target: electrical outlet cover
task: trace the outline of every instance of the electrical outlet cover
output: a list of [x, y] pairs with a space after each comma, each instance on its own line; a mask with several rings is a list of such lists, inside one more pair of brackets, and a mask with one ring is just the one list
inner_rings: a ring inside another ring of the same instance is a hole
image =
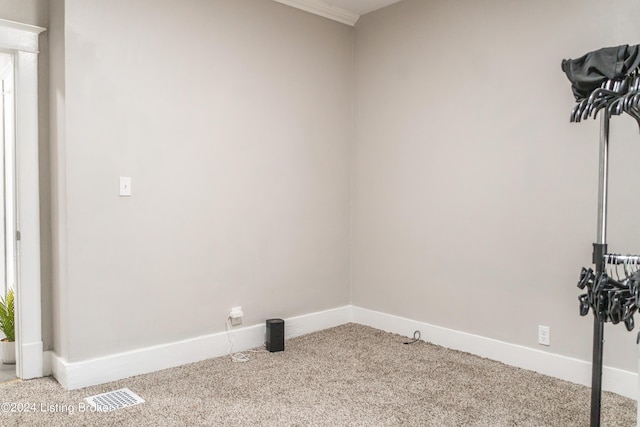
[[541, 345], [549, 346], [550, 344], [550, 327], [546, 326], [539, 325], [538, 330], [538, 343]]

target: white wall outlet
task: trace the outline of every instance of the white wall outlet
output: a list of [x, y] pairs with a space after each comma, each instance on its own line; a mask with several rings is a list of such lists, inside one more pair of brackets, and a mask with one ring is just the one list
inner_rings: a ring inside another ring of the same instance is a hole
[[550, 346], [550, 328], [547, 326], [538, 325], [538, 343], [541, 345]]
[[120, 188], [119, 195], [122, 197], [129, 197], [132, 195], [131, 186], [131, 177], [120, 177]]
[[242, 324], [242, 320], [243, 316], [242, 308], [243, 307], [239, 306], [237, 307], [233, 307], [230, 312], [229, 315], [231, 326], [238, 326]]

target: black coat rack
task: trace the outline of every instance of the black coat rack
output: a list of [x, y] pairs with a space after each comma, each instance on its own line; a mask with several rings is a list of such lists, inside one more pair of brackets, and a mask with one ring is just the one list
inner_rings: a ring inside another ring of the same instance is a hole
[[[604, 322], [623, 323], [630, 332], [634, 327], [634, 316], [640, 304], [640, 272], [637, 267], [640, 263], [640, 256], [609, 254], [607, 246], [607, 219], [609, 152], [609, 128], [611, 116], [626, 112], [640, 124], [640, 45], [623, 45], [594, 51], [574, 60], [562, 60], [562, 69], [571, 82], [576, 104], [571, 114], [571, 121], [575, 123], [601, 112], [600, 131], [597, 239], [593, 246], [593, 262], [595, 270], [583, 268], [578, 286], [588, 292], [579, 296], [581, 316], [592, 310], [594, 315], [593, 338], [591, 405], [590, 426], [596, 427], [600, 425], [604, 335]], [[626, 274], [629, 264], [636, 268], [632, 274], [628, 274], [624, 281], [617, 281], [607, 275], [606, 264], [624, 264]]]

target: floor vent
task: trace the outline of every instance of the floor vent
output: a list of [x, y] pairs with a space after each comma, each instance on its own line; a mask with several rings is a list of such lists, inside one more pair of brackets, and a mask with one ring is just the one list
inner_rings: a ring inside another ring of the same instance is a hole
[[144, 403], [144, 400], [127, 388], [117, 390], [85, 398], [84, 400], [91, 405], [96, 412], [106, 412], [131, 406], [141, 403]]

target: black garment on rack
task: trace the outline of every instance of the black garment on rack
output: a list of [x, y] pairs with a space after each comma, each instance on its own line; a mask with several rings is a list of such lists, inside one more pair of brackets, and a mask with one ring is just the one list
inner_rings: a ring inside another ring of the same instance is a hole
[[562, 61], [562, 69], [572, 84], [572, 89], [577, 102], [589, 96], [591, 92], [601, 86], [601, 84], [608, 80], [619, 80], [625, 77], [632, 71], [636, 70], [640, 65], [640, 45], [622, 45], [615, 47], [608, 47], [590, 52], [579, 58], [575, 59], [566, 59]]

